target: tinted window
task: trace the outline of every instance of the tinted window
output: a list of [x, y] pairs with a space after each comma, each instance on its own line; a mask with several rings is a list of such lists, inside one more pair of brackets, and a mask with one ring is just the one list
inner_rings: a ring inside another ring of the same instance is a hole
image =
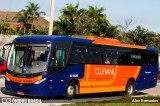
[[118, 56], [119, 64], [122, 65], [127, 65], [132, 64], [131, 58], [129, 57], [131, 57], [131, 53], [132, 49], [126, 48], [119, 48]]
[[72, 46], [72, 51], [70, 59], [70, 63], [73, 64], [85, 63], [86, 64], [103, 64], [120, 65], [125, 65], [142, 66], [150, 66], [155, 64], [158, 63], [158, 53], [157, 53], [154, 51], [149, 51], [141, 49], [137, 49], [121, 47], [109, 46], [105, 46], [89, 44], [81, 43], [74, 43], [73, 48]]
[[153, 51], [150, 51], [139, 49], [123, 48], [119, 48], [118, 54], [119, 64], [122, 65], [129, 65], [144, 66], [153, 65], [157, 63], [158, 63], [158, 54]]
[[118, 48], [116, 47], [106, 46], [102, 46], [102, 48], [103, 60], [104, 64], [118, 64]]
[[102, 60], [100, 48], [98, 45], [90, 45], [89, 47], [88, 45], [87, 54], [87, 63], [92, 64], [102, 64]]
[[148, 51], [147, 56], [148, 54], [148, 60], [150, 65], [154, 65], [158, 63], [158, 53], [155, 53], [157, 52], [150, 50], [152, 51]]
[[84, 63], [86, 62], [86, 57], [87, 49], [85, 45], [79, 44], [75, 44], [72, 49], [71, 58], [70, 64], [71, 62], [71, 64]]
[[73, 48], [72, 46], [71, 58], [70, 63], [73, 64], [85, 63], [86, 64], [102, 64], [101, 52], [99, 47], [100, 46], [91, 44], [79, 43], [74, 43]]

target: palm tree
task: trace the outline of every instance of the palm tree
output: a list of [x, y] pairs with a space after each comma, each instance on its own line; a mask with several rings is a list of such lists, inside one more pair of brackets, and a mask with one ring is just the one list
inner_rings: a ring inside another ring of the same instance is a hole
[[101, 7], [101, 8], [96, 7], [98, 6], [94, 7], [89, 5], [88, 8], [89, 6], [88, 13], [90, 17], [96, 19], [94, 20], [99, 20], [101, 18], [106, 18], [106, 14], [102, 13], [105, 11], [105, 8]]
[[89, 5], [88, 7], [89, 7], [88, 11], [88, 15], [90, 22], [88, 22], [88, 29], [89, 27], [88, 33], [94, 35], [101, 36], [105, 36], [106, 31], [107, 27], [109, 24], [109, 22], [106, 17], [106, 14], [102, 13], [105, 11], [105, 8], [98, 8], [97, 6], [95, 7]]
[[53, 34], [62, 35], [73, 35], [75, 31], [74, 29], [75, 29], [73, 25], [72, 26], [72, 22], [71, 24], [68, 20], [64, 20], [60, 19], [60, 21], [55, 21], [54, 24], [53, 30]]
[[[53, 30], [54, 32], [54, 34], [63, 34], [86, 35], [92, 34], [92, 35], [108, 37], [113, 37], [115, 38], [118, 33], [118, 30], [116, 26], [112, 26], [109, 22], [106, 17], [106, 14], [103, 14], [103, 13], [105, 9], [104, 8], [100, 8], [91, 6], [90, 5], [88, 10], [86, 9], [78, 9], [79, 5], [79, 3], [74, 6], [71, 4], [67, 4], [67, 6], [61, 10], [62, 15], [58, 18], [61, 20], [55, 22]], [[113, 30], [113, 34], [112, 32]]]
[[19, 20], [18, 21], [18, 22], [22, 22], [24, 26], [24, 28], [23, 32], [25, 35], [26, 29], [26, 27], [29, 20], [30, 20], [28, 16], [28, 11], [24, 9], [22, 9], [22, 10], [18, 12], [14, 18], [15, 19]]
[[88, 21], [88, 19], [87, 10], [85, 9], [78, 9], [79, 5], [79, 3], [78, 3], [74, 6], [71, 4], [67, 4], [67, 6], [63, 9], [61, 11], [62, 15], [59, 17], [61, 21], [64, 20], [62, 21], [66, 20], [66, 22], [70, 22], [70, 25], [71, 23], [73, 27], [71, 28], [75, 28], [73, 29], [75, 33], [76, 32], [75, 34], [82, 35], [84, 35], [86, 30], [86, 26], [85, 26]]
[[32, 31], [33, 29], [33, 24], [35, 20], [37, 20], [40, 15], [45, 15], [45, 12], [43, 11], [39, 11], [40, 7], [39, 8], [39, 4], [35, 4], [31, 2], [27, 2], [29, 3], [26, 7], [28, 12], [28, 16], [30, 19], [30, 21], [32, 25], [31, 26]]
[[75, 19], [76, 21], [78, 9], [79, 5], [79, 3], [74, 6], [71, 4], [67, 4], [67, 8], [66, 6], [65, 8], [61, 10], [62, 15], [60, 17], [61, 19], [65, 19], [70, 21], [70, 22], [74, 23]]

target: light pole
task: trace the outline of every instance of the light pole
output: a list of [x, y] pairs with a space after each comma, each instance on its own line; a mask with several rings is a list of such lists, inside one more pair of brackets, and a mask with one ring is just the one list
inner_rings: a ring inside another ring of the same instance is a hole
[[51, 6], [50, 13], [50, 17], [49, 30], [48, 34], [51, 35], [52, 35], [53, 26], [54, 16], [54, 12], [55, 0], [51, 0]]

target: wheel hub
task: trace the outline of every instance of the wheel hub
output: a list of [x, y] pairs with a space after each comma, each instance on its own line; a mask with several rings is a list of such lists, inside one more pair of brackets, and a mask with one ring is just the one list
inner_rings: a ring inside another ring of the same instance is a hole
[[74, 87], [72, 86], [68, 86], [67, 93], [69, 95], [73, 95], [74, 93]]
[[132, 94], [133, 90], [133, 86], [131, 84], [128, 88], [128, 94]]

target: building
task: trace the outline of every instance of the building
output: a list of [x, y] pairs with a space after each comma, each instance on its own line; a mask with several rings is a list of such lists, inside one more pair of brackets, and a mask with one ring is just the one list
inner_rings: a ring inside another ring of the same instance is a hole
[[[10, 27], [15, 28], [23, 28], [24, 26], [22, 22], [18, 22], [18, 20], [14, 18], [18, 12], [12, 11], [0, 11], [0, 23], [2, 23], [4, 21], [8, 22], [10, 26]], [[36, 29], [40, 29], [39, 30], [49, 26], [49, 22], [44, 18], [40, 16], [41, 17], [38, 17], [37, 21], [34, 21], [33, 24]], [[29, 27], [31, 27], [31, 24], [29, 23], [26, 25]]]

